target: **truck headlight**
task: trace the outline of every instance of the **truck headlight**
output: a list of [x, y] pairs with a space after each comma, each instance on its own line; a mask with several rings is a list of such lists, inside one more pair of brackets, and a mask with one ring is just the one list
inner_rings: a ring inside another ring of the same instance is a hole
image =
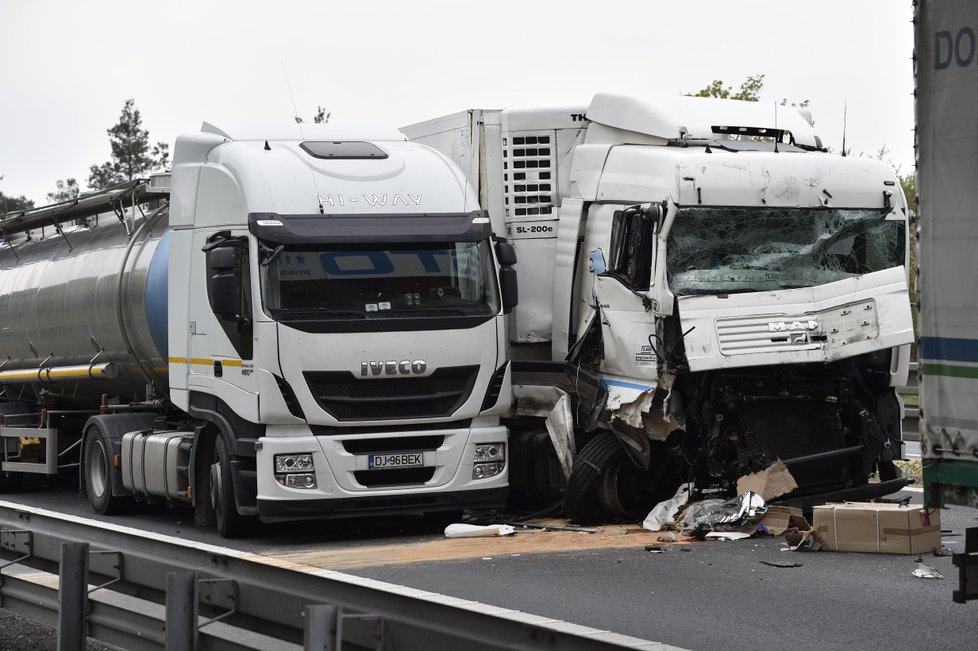
[[505, 443], [496, 443], [480, 444], [476, 445], [474, 453], [474, 460], [472, 476], [473, 479], [484, 479], [492, 477], [502, 473], [505, 467]]
[[489, 444], [480, 444], [475, 447], [474, 459], [475, 463], [495, 461], [503, 461], [505, 458], [505, 443], [491, 443]]
[[309, 472], [315, 469], [312, 454], [288, 454], [286, 455], [275, 455], [274, 459], [275, 473]]
[[275, 479], [282, 485], [290, 488], [307, 489], [312, 489], [317, 487], [313, 458], [312, 454], [306, 453], [302, 454], [287, 454], [274, 456], [274, 463]]

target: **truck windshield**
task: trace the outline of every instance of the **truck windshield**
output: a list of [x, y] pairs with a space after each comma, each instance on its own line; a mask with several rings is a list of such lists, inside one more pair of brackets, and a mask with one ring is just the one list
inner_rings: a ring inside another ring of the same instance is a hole
[[274, 319], [282, 321], [325, 321], [429, 317], [476, 316], [489, 317], [498, 313], [499, 303], [492, 257], [487, 241], [378, 246], [357, 244], [285, 247], [274, 255], [263, 271], [263, 298], [266, 310]]
[[813, 286], [902, 265], [905, 257], [905, 221], [886, 219], [884, 210], [841, 209], [721, 208], [690, 207], [679, 210], [669, 233], [667, 245], [667, 270], [669, 287], [677, 295], [749, 292]]

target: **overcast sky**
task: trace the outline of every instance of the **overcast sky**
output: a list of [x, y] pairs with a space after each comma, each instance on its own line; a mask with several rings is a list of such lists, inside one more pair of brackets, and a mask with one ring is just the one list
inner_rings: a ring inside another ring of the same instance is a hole
[[844, 106], [848, 105], [847, 148], [873, 155], [885, 146], [889, 158], [904, 174], [913, 171], [912, 12], [910, 0], [823, 0], [800, 3], [787, 0], [581, 1], [494, 0], [489, 2], [399, 0], [159, 1], [0, 0], [0, 191], [44, 204], [57, 179], [75, 176], [84, 188], [89, 166], [109, 159], [107, 129], [116, 123], [125, 100], [133, 97], [152, 140], [172, 143], [179, 133], [199, 130], [201, 122], [289, 121], [296, 112], [310, 120], [319, 104], [332, 112], [331, 122], [377, 122], [397, 126], [469, 108], [507, 108], [558, 105], [586, 105], [596, 91], [611, 91], [639, 95], [691, 93], [718, 79], [737, 87], [748, 75], [765, 74], [764, 101], [808, 99], [822, 141], [838, 152], [842, 144]]

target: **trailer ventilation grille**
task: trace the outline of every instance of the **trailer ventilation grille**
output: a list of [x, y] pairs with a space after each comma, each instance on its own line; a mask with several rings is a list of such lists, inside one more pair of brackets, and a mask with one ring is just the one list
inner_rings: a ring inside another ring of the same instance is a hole
[[504, 189], [507, 219], [515, 217], [549, 216], [553, 214], [554, 198], [556, 193], [555, 180], [556, 161], [553, 131], [535, 133], [522, 131], [519, 136], [510, 136], [503, 139]]
[[312, 394], [321, 407], [339, 421], [364, 421], [413, 418], [449, 417], [468, 399], [476, 380], [479, 370], [478, 366], [443, 367], [426, 377], [375, 377], [360, 378], [349, 372], [308, 372], [304, 374]]

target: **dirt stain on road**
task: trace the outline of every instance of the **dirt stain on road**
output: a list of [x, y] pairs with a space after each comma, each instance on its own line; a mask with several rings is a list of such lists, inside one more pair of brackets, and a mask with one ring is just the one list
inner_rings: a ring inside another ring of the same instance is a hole
[[[411, 564], [421, 562], [545, 553], [574, 552], [597, 549], [644, 547], [650, 545], [688, 544], [694, 539], [676, 534], [677, 543], [664, 543], [657, 541], [661, 533], [648, 531], [636, 525], [609, 525], [598, 527], [594, 533], [526, 528], [518, 528], [516, 535], [486, 538], [437, 538], [427, 541], [409, 543], [337, 548], [322, 544], [299, 548], [271, 549], [262, 553], [285, 563], [292, 563], [332, 570], [339, 570], [384, 565]], [[568, 522], [553, 520], [541, 523], [564, 526]]]

